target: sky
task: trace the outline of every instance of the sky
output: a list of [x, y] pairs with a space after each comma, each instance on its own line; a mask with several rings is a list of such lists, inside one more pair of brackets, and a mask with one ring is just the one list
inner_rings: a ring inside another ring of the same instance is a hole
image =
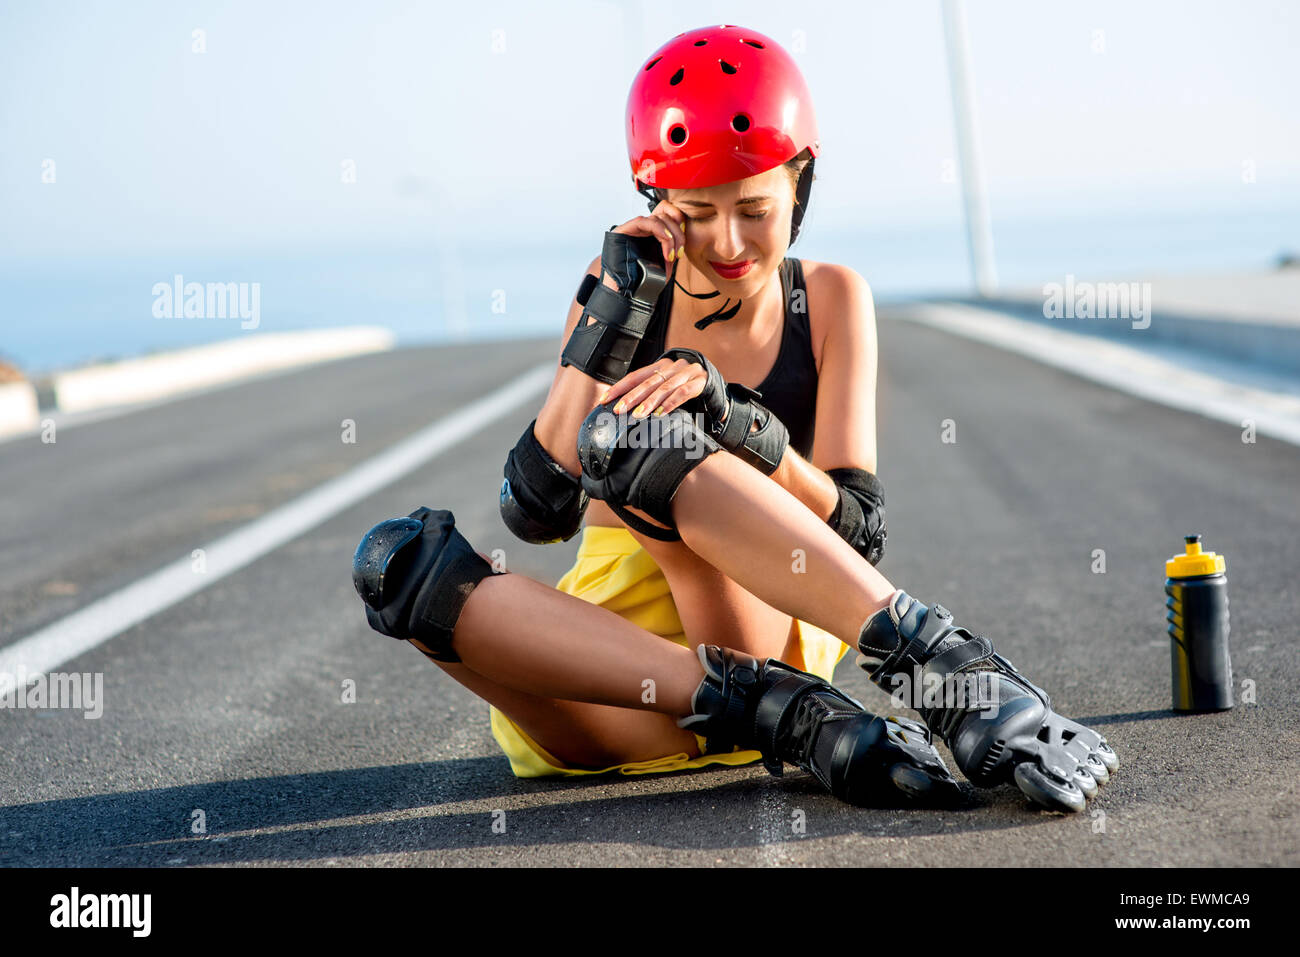
[[[0, 254], [12, 262], [55, 254], [93, 256], [414, 242], [446, 234], [509, 245], [570, 241], [645, 212], [630, 179], [623, 129], [626, 94], [633, 75], [657, 47], [681, 31], [712, 23], [739, 23], [774, 38], [795, 56], [813, 91], [823, 148], [809, 222], [827, 233], [961, 221], [951, 103], [939, 0], [847, 3], [703, 2], [394, 3], [390, 2], [5, 2], [0, 19]], [[1128, 215], [1141, 210], [1232, 211], [1300, 206], [1300, 4], [1285, 1], [1052, 3], [970, 0], [967, 9], [978, 127], [993, 219]]]

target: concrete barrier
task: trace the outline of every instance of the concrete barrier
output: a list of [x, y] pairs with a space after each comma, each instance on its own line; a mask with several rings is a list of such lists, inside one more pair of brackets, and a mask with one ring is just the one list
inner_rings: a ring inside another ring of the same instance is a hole
[[393, 348], [394, 336], [389, 330], [376, 327], [349, 327], [338, 329], [277, 333], [260, 333], [202, 346], [57, 373], [50, 378], [58, 410], [65, 412], [77, 412], [160, 399], [264, 373]]
[[25, 432], [37, 427], [39, 423], [39, 412], [36, 392], [33, 386], [27, 382], [0, 384], [0, 437]]

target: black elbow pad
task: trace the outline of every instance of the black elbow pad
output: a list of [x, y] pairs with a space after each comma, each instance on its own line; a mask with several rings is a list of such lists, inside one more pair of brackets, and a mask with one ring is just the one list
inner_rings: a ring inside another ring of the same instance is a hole
[[533, 544], [546, 544], [569, 540], [578, 532], [589, 501], [578, 479], [572, 476], [550, 456], [535, 437], [534, 429], [536, 422], [535, 418], [508, 456], [504, 469], [505, 476], [500, 492], [500, 511], [506, 525], [516, 537]]
[[839, 492], [839, 502], [828, 520], [829, 526], [874, 566], [880, 562], [887, 537], [883, 499], [883, 487], [875, 475], [862, 469], [842, 468], [826, 470]]

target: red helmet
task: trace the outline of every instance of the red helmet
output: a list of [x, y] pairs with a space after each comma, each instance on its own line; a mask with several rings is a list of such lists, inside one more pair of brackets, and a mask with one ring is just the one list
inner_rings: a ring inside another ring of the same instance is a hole
[[638, 72], [627, 99], [627, 140], [635, 185], [682, 189], [715, 186], [763, 173], [796, 157], [806, 149], [816, 158], [820, 147], [814, 110], [806, 83], [792, 57], [770, 38], [741, 26], [709, 26], [680, 34], [658, 49]]

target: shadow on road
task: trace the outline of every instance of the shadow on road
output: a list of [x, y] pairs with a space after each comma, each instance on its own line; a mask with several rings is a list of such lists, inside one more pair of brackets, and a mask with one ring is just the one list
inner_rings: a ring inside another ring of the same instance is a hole
[[[610, 797], [607, 787], [628, 781], [615, 776], [580, 780], [520, 780], [501, 775], [501, 759], [493, 757], [247, 779], [42, 802], [0, 809], [0, 866], [151, 866], [338, 859], [375, 854], [510, 846], [525, 864], [524, 849], [552, 845], [621, 844], [673, 849], [736, 849], [852, 834], [873, 838], [915, 837], [1031, 826], [1056, 816], [1028, 812], [1014, 787], [978, 792], [966, 788], [964, 806], [953, 810], [857, 809], [830, 797], [810, 775], [794, 772], [778, 780], [754, 774], [736, 781], [737, 769], [678, 772], [673, 777], [726, 776], [716, 787]], [[208, 833], [190, 834], [194, 810], [202, 810]], [[514, 807], [524, 794], [565, 799]], [[791, 824], [801, 810], [806, 830], [797, 836]], [[493, 814], [498, 797], [511, 806], [502, 816]], [[479, 804], [474, 810], [444, 808], [464, 802]]]
[[1137, 712], [1119, 713], [1109, 715], [1085, 716], [1072, 719], [1079, 723], [1089, 727], [1096, 725], [1119, 724], [1136, 721], [1176, 718], [1182, 716], [1170, 709]]

